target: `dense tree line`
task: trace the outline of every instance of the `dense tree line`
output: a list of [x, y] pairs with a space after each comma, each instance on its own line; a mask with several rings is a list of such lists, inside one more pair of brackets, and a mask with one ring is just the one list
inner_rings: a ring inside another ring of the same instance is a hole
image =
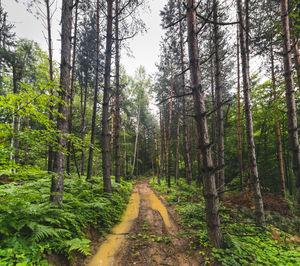
[[[54, 63], [52, 51], [52, 24], [53, 1], [30, 1], [29, 7], [42, 10], [47, 32], [48, 53], [41, 51], [37, 44], [29, 40], [17, 39], [0, 3], [0, 82], [1, 156], [0, 167], [11, 174], [17, 174], [31, 167], [38, 167], [52, 174], [50, 201], [62, 203], [63, 199], [65, 175], [74, 173], [89, 180], [95, 175], [103, 175], [104, 191], [112, 194], [112, 175], [119, 184], [121, 179], [149, 173], [157, 175], [157, 183], [165, 177], [170, 188], [173, 175], [176, 181], [184, 176], [190, 185], [194, 180], [202, 189], [205, 200], [208, 238], [216, 248], [225, 247], [220, 225], [219, 206], [226, 192], [235, 189], [252, 191], [255, 204], [255, 218], [257, 226], [265, 226], [265, 216], [262, 195], [264, 190], [300, 201], [300, 152], [298, 136], [299, 106], [299, 2], [295, 1], [235, 1], [168, 1], [161, 12], [162, 26], [165, 31], [162, 39], [158, 70], [155, 80], [150, 80], [142, 66], [137, 70], [135, 77], [129, 77], [122, 67], [122, 51], [128, 47], [126, 41], [145, 29], [139, 13], [145, 2], [136, 0], [98, 0], [94, 1], [62, 0], [61, 29], [61, 59], [59, 64]], [[151, 94], [155, 92], [159, 114], [154, 115], [149, 110]]]

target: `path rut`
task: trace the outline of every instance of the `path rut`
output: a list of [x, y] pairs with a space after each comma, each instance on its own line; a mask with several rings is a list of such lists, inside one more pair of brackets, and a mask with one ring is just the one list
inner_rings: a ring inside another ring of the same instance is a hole
[[143, 266], [148, 265], [192, 266], [201, 265], [200, 257], [194, 251], [189, 249], [188, 240], [181, 232], [179, 226], [174, 219], [170, 216], [166, 207], [149, 186], [147, 182], [143, 181], [135, 185], [128, 207], [122, 218], [122, 222], [114, 227], [111, 234], [108, 235], [106, 240], [102, 243], [97, 252], [85, 265], [94, 266], [105, 266], [120, 265], [124, 266], [131, 265], [139, 265]]

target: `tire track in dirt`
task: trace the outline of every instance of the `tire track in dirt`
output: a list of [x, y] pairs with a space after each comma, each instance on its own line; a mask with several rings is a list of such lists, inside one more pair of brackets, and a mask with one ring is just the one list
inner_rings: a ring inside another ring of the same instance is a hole
[[[107, 236], [108, 240], [104, 241], [91, 261], [88, 265], [93, 266], [106, 266], [117, 265], [122, 266], [137, 265], [144, 266], [149, 265], [192, 266], [201, 265], [200, 256], [189, 250], [188, 239], [181, 234], [179, 226], [168, 213], [167, 209], [151, 189], [146, 181], [142, 181], [134, 186], [133, 195], [139, 195], [139, 212], [137, 218], [133, 221], [131, 229], [123, 232], [119, 230], [115, 230], [116, 227], [122, 227], [122, 223], [127, 220], [126, 213], [130, 207], [130, 203], [122, 219], [122, 222], [111, 231], [114, 233]], [[123, 237], [118, 245], [108, 243], [112, 236], [116, 238]]]

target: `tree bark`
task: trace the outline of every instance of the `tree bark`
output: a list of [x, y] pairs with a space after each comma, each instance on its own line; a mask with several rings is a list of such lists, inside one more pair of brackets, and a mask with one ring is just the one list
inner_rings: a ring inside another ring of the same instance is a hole
[[286, 97], [287, 107], [288, 127], [288, 131], [291, 153], [292, 151], [292, 160], [293, 172], [295, 176], [296, 182], [296, 186], [298, 201], [299, 206], [300, 204], [300, 150], [298, 136], [297, 120], [295, 98], [295, 91], [293, 77], [292, 64], [291, 55], [290, 32], [289, 27], [288, 4], [288, 0], [280, 0], [281, 18], [281, 22], [282, 34], [283, 38], [282, 41], [283, 51], [284, 73], [285, 83]]
[[297, 76], [298, 84], [298, 88], [300, 88], [300, 60], [298, 44], [298, 39], [296, 38], [294, 38], [294, 44], [293, 49], [295, 65]]
[[110, 159], [109, 152], [110, 154], [109, 147], [109, 120], [108, 122], [109, 116], [109, 96], [111, 72], [111, 67], [112, 45], [112, 33], [113, 17], [112, 10], [113, 0], [107, 0], [107, 20], [106, 41], [105, 62], [104, 85], [103, 95], [102, 112], [102, 167], [103, 171], [104, 191], [108, 193], [112, 193], [112, 190], [110, 174], [111, 173], [110, 166]]
[[180, 116], [178, 112], [177, 123], [176, 136], [176, 140], [175, 157], [175, 181], [177, 184], [177, 181], [179, 177], [179, 152], [180, 136]]
[[[171, 148], [172, 123], [172, 119], [173, 95], [173, 74], [172, 70], [171, 70], [171, 81], [170, 92], [169, 111], [169, 117], [168, 134], [167, 149], [168, 155], [168, 159], [167, 157], [168, 163], [168, 172], [167, 179], [169, 189], [171, 186]], [[172, 68], [172, 64], [171, 67]]]
[[164, 163], [165, 165], [164, 159], [163, 142], [163, 125], [161, 111], [160, 109], [160, 175], [159, 173], [161, 179], [162, 175], [163, 177]]
[[[183, 111], [182, 109], [183, 135], [184, 155], [185, 164], [185, 168], [187, 183], [191, 185], [192, 179], [191, 163], [190, 156], [190, 146], [188, 141], [187, 132], [187, 128], [186, 107], [186, 98], [182, 96], [182, 105]], [[185, 91], [185, 75], [184, 73], [185, 69], [184, 62], [184, 47], [183, 34], [183, 30], [182, 21], [180, 21], [180, 50], [181, 70], [182, 71], [181, 80], [182, 84], [183, 92]], [[180, 14], [181, 12], [181, 3], [179, 0], [179, 4]]]
[[[29, 165], [29, 146], [27, 142], [25, 145], [25, 154], [24, 163], [25, 165]], [[30, 119], [28, 115], [26, 115], [25, 118], [25, 127], [27, 131], [28, 134], [29, 132], [29, 127]]]
[[159, 164], [158, 151], [157, 138], [156, 133], [156, 129], [154, 126], [154, 137], [155, 151], [155, 155], [156, 167], [157, 183], [160, 184], [160, 169]]
[[[73, 43], [72, 62], [71, 81], [70, 91], [69, 100], [69, 109], [68, 128], [69, 134], [73, 133], [72, 132], [73, 124], [73, 106], [74, 90], [75, 70], [75, 64], [76, 54], [77, 36], [78, 8], [78, 4], [77, 2], [75, 9], [75, 15], [74, 30]], [[70, 174], [70, 170], [71, 150], [72, 142], [70, 139], [67, 144], [68, 148], [67, 163], [67, 173]]]
[[275, 129], [277, 141], [278, 153], [278, 163], [280, 176], [281, 184], [281, 193], [283, 198], [285, 199], [286, 197], [286, 190], [285, 181], [284, 168], [283, 155], [282, 148], [281, 133], [279, 121], [278, 111], [277, 102], [276, 104], [277, 99], [276, 86], [276, 81], [274, 67], [274, 57], [272, 43], [271, 44], [271, 70], [272, 80], [273, 98], [275, 105], [274, 104], [275, 112]]
[[252, 180], [254, 193], [255, 209], [255, 216], [256, 222], [258, 226], [265, 226], [265, 219], [263, 203], [260, 187], [259, 180], [255, 150], [252, 115], [250, 95], [250, 91], [249, 62], [247, 56], [246, 34], [244, 23], [244, 16], [242, 10], [242, 0], [237, 0], [238, 12], [239, 19], [240, 23], [240, 46], [242, 63], [243, 81], [244, 105], [245, 110], [246, 128], [247, 139], [248, 155], [248, 162], [250, 174]]
[[115, 57], [116, 79], [116, 83], [115, 110], [115, 161], [115, 181], [120, 184], [120, 126], [121, 122], [120, 111], [120, 55], [119, 34], [119, 16], [117, 15], [119, 11], [119, 0], [114, 0], [116, 1], [115, 6], [115, 11], [116, 15], [115, 22], [115, 45], [116, 53]]
[[211, 155], [207, 124], [206, 111], [204, 97], [204, 91], [201, 84], [199, 55], [197, 35], [197, 26], [195, 2], [194, 0], [187, 0], [187, 14], [188, 36], [188, 45], [190, 66], [191, 82], [194, 106], [195, 117], [199, 134], [199, 142], [203, 160], [203, 168], [204, 172], [203, 179], [205, 204], [206, 208], [206, 213], [208, 237], [212, 244], [217, 248], [223, 247], [223, 237], [221, 232], [220, 223], [218, 201], [218, 197], [215, 184], [215, 175], [213, 169], [214, 168]]
[[[218, 155], [217, 134], [217, 128], [216, 113], [212, 112], [211, 118], [212, 122], [211, 121], [212, 141], [213, 161], [214, 164], [217, 168], [218, 162]], [[216, 98], [215, 93], [215, 83], [214, 66], [213, 57], [211, 57], [210, 62], [210, 78], [211, 92], [212, 110], [217, 110]], [[210, 24], [210, 32], [211, 36], [209, 40], [210, 54], [214, 54], [214, 48], [213, 50], [211, 41], [212, 42], [213, 37], [212, 28]], [[216, 186], [218, 189], [219, 185], [219, 172], [216, 172], [215, 175]]]
[[243, 160], [242, 143], [241, 124], [241, 112], [240, 93], [240, 62], [239, 39], [239, 24], [237, 27], [237, 123], [238, 129], [237, 127], [238, 133], [238, 157], [239, 165], [240, 185], [240, 189], [242, 192], [243, 188]]
[[[138, 107], [137, 125], [136, 132], [136, 136], [134, 150], [134, 155], [132, 169], [132, 174], [131, 172], [132, 176], [134, 173], [136, 161], [137, 155], [138, 149], [137, 151], [138, 143], [139, 128], [140, 118], [140, 104]], [[136, 169], [136, 173], [138, 170], [139, 169]]]
[[115, 116], [114, 103], [114, 99], [112, 99], [111, 106], [111, 123], [110, 140], [110, 159], [111, 167], [110, 165], [111, 175], [113, 175], [113, 170], [114, 152], [113, 154], [114, 148], [114, 120]]
[[91, 145], [89, 149], [89, 154], [87, 172], [87, 180], [91, 179], [92, 174], [93, 162], [93, 153], [94, 149], [93, 146], [95, 142], [96, 128], [97, 105], [98, 101], [99, 72], [100, 62], [99, 54], [100, 52], [100, 13], [100, 5], [99, 0], [97, 0], [96, 15], [96, 19], [97, 23], [96, 28], [96, 32], [97, 36], [96, 37], [96, 63], [95, 84], [94, 91], [93, 112], [92, 117], [91, 134], [91, 138], [90, 143]]
[[213, 19], [215, 23], [214, 25], [213, 32], [215, 59], [215, 86], [217, 109], [217, 126], [218, 124], [217, 133], [217, 138], [218, 148], [217, 153], [218, 161], [217, 159], [218, 164], [214, 166], [218, 169], [218, 180], [217, 184], [218, 184], [217, 190], [220, 198], [222, 200], [224, 196], [225, 185], [224, 154], [224, 123], [222, 102], [223, 100], [223, 86], [221, 80], [221, 70], [220, 47], [219, 45], [220, 41], [220, 35], [218, 23], [218, 1], [214, 0], [213, 3], [214, 8], [213, 15]]
[[[86, 79], [84, 91], [84, 95], [82, 95], [82, 87], [81, 90], [81, 100], [83, 97], [83, 102], [82, 100], [80, 101], [84, 103], [81, 103], [81, 139], [83, 144], [85, 140], [86, 122], [86, 108], [87, 100], [88, 82], [86, 77]], [[81, 175], [84, 175], [85, 155], [85, 148], [83, 145], [81, 152]]]
[[52, 177], [51, 192], [50, 201], [61, 203], [63, 201], [64, 181], [63, 177], [65, 168], [65, 159], [66, 155], [64, 150], [66, 149], [67, 140], [64, 135], [68, 132], [68, 108], [65, 103], [68, 103], [68, 97], [70, 81], [70, 68], [71, 46], [72, 15], [72, 10], [73, 0], [62, 0], [62, 15], [61, 22], [62, 26], [61, 37], [61, 55], [60, 78], [60, 90], [59, 94], [60, 98], [64, 103], [59, 103], [58, 111], [61, 116], [58, 116], [57, 121], [57, 126], [61, 136], [58, 137], [58, 142], [60, 149], [56, 154], [54, 161], [54, 173]]
[[[53, 82], [53, 60], [52, 41], [51, 21], [51, 17], [50, 6], [49, 0], [45, 0], [46, 9], [47, 15], [47, 23], [48, 43], [48, 50], [49, 70], [49, 76], [50, 82]], [[53, 148], [51, 144], [50, 143], [48, 150], [48, 172], [54, 171], [53, 170]], [[50, 121], [54, 121], [53, 113], [54, 107], [53, 101], [51, 98], [50, 103], [50, 108], [49, 119]], [[50, 96], [52, 97], [54, 92], [52, 86], [50, 88]]]
[[163, 124], [164, 140], [164, 159], [165, 175], [165, 179], [167, 179], [168, 175], [168, 160], [167, 151], [168, 153], [167, 137], [166, 122], [164, 118], [163, 120]]

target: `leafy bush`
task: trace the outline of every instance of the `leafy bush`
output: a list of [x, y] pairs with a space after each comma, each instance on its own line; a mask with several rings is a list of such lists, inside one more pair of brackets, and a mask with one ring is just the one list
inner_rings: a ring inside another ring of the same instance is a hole
[[89, 224], [101, 232], [107, 231], [115, 223], [119, 221], [128, 200], [132, 186], [131, 184], [122, 181], [121, 185], [113, 182], [114, 191], [112, 195], [108, 195], [103, 192], [103, 181], [99, 178], [94, 178], [89, 182], [70, 176], [65, 178], [65, 186], [64, 201], [61, 205], [49, 201], [50, 193], [50, 183], [51, 177], [44, 174], [43, 178], [23, 183], [12, 183], [0, 186], [0, 265], [5, 264], [28, 263], [42, 265], [48, 265], [44, 259], [47, 254], [51, 253], [62, 254], [71, 257], [74, 251], [86, 255], [90, 254], [89, 247], [90, 240], [86, 238], [84, 230]]

